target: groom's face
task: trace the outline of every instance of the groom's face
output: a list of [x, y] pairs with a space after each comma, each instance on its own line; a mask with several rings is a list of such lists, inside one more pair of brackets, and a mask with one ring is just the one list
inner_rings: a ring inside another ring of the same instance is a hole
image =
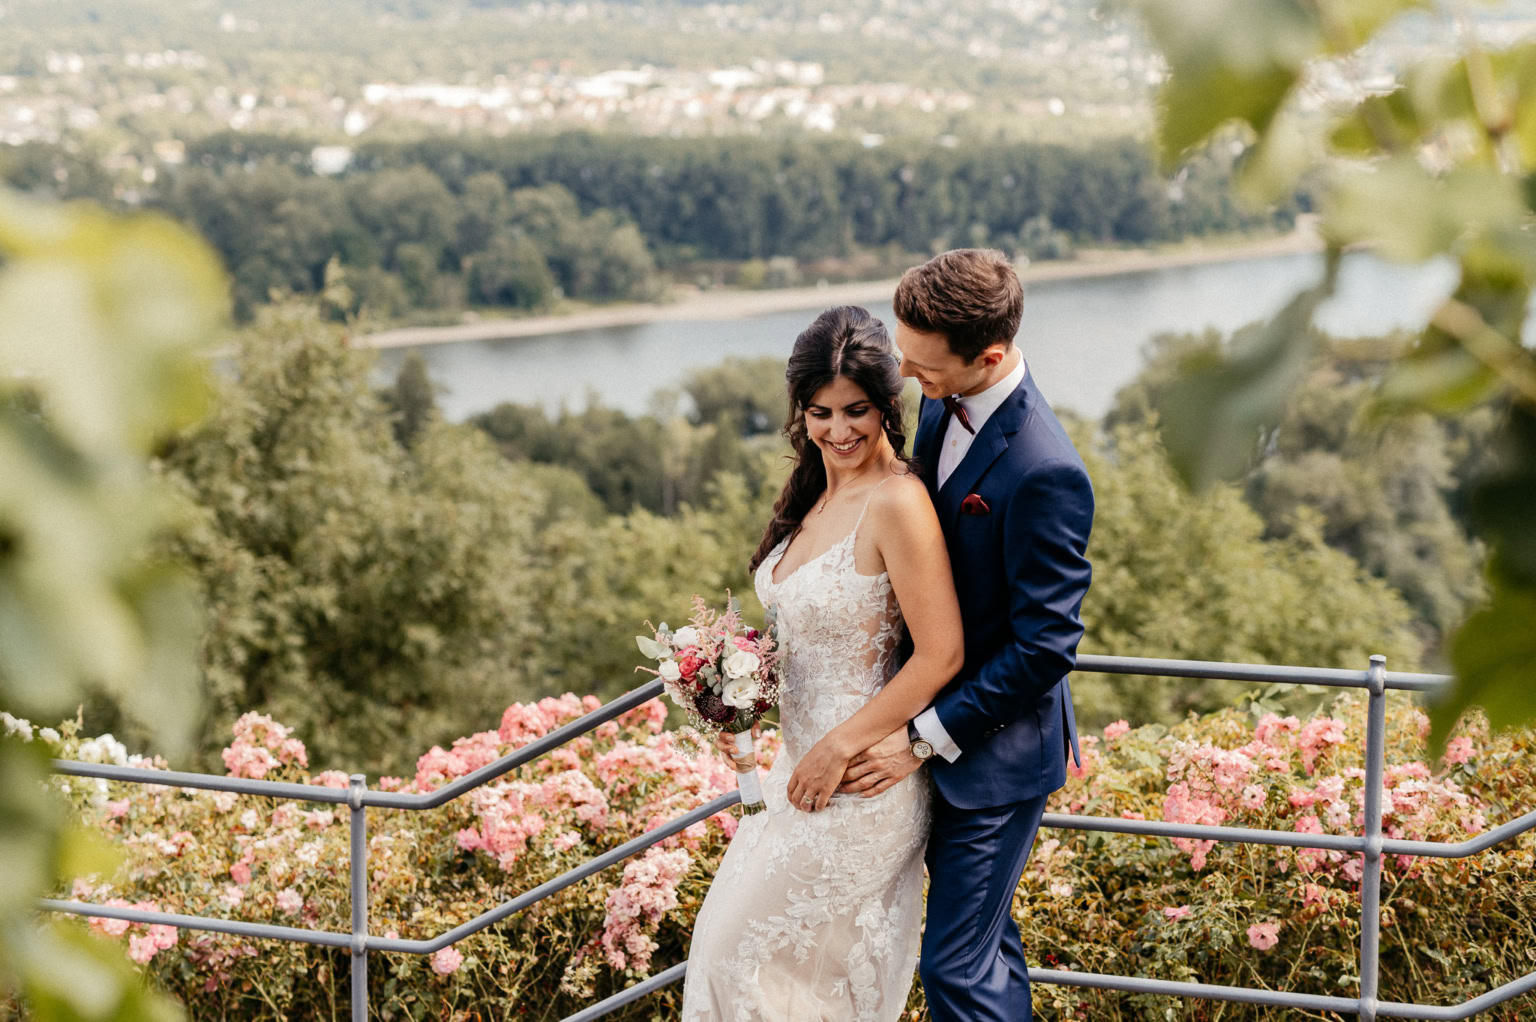
[[992, 369], [1007, 355], [1004, 345], [994, 345], [986, 349], [972, 362], [967, 362], [951, 350], [948, 339], [942, 334], [917, 330], [897, 319], [894, 341], [902, 356], [900, 375], [917, 380], [925, 396], [936, 401], [950, 395], [967, 395], [986, 388]]

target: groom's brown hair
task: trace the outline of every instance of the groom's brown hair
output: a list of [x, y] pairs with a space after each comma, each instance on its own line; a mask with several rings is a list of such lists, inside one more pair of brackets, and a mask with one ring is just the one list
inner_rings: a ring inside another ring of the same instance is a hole
[[943, 253], [907, 271], [900, 280], [893, 302], [896, 318], [914, 330], [945, 335], [953, 353], [970, 363], [985, 349], [995, 343], [1011, 344], [1020, 326], [1023, 300], [1022, 284], [1004, 253], [990, 249], [957, 249]]

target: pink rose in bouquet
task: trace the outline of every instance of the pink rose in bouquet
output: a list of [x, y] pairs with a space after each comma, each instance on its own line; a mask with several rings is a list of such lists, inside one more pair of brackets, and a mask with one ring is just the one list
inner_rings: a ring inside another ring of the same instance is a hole
[[751, 814], [765, 809], [750, 732], [778, 699], [780, 653], [771, 619], [762, 630], [743, 627], [738, 601], [730, 598], [725, 613], [710, 609], [702, 598], [695, 596], [690, 624], [674, 631], [663, 624], [650, 636], [636, 636], [637, 647], [657, 666], [636, 668], [661, 678], [666, 694], [688, 715], [690, 726], [712, 740], [721, 733], [735, 735], [736, 761], [744, 813]]

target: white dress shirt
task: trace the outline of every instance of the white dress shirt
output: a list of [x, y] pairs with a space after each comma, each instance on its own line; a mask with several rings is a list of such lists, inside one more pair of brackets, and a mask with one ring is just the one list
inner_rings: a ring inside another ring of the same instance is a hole
[[[1026, 376], [1026, 367], [1022, 354], [1015, 349], [1016, 365], [1003, 379], [980, 393], [958, 398], [976, 434], [967, 431], [956, 416], [950, 417], [937, 462], [937, 481], [941, 488], [963, 460], [971, 445], [988, 420], [1017, 388]], [[954, 762], [962, 752], [944, 728], [935, 710], [930, 706], [914, 719], [914, 725], [919, 735], [933, 746], [935, 752], [949, 762]]]

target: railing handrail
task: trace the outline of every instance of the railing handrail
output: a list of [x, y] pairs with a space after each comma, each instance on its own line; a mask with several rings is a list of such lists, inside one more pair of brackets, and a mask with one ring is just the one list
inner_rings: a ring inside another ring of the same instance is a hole
[[[1462, 1019], [1536, 989], [1536, 971], [1454, 1007], [1378, 1001], [1379, 952], [1381, 857], [1390, 853], [1455, 859], [1478, 853], [1536, 828], [1536, 810], [1462, 842], [1387, 840], [1381, 832], [1381, 789], [1385, 757], [1385, 692], [1434, 692], [1452, 681], [1449, 675], [1386, 671], [1382, 657], [1372, 657], [1369, 669], [1355, 670], [1082, 654], [1073, 673], [1156, 676], [1366, 689], [1369, 693], [1367, 737], [1366, 834], [1349, 836], [1048, 813], [1041, 826], [1136, 835], [1313, 848], [1364, 854], [1360, 997], [1348, 998], [1059, 970], [1029, 969], [1030, 978], [1038, 982], [1358, 1014], [1369, 1022], [1379, 1017]], [[55, 773], [125, 782], [221, 791], [300, 801], [347, 804], [351, 814], [352, 931], [343, 933], [50, 899], [38, 903], [45, 910], [351, 949], [352, 962], [352, 1018], [364, 1022], [367, 1012], [367, 953], [373, 951], [429, 954], [466, 938], [741, 801], [739, 792], [728, 792], [431, 939], [411, 940], [368, 935], [366, 913], [366, 808], [434, 809], [496, 779], [662, 694], [658, 681], [645, 684], [435, 791], [418, 793], [370, 791], [362, 774], [351, 774], [348, 789], [53, 759]], [[685, 976], [686, 961], [576, 1013], [565, 1022], [589, 1022]]]

